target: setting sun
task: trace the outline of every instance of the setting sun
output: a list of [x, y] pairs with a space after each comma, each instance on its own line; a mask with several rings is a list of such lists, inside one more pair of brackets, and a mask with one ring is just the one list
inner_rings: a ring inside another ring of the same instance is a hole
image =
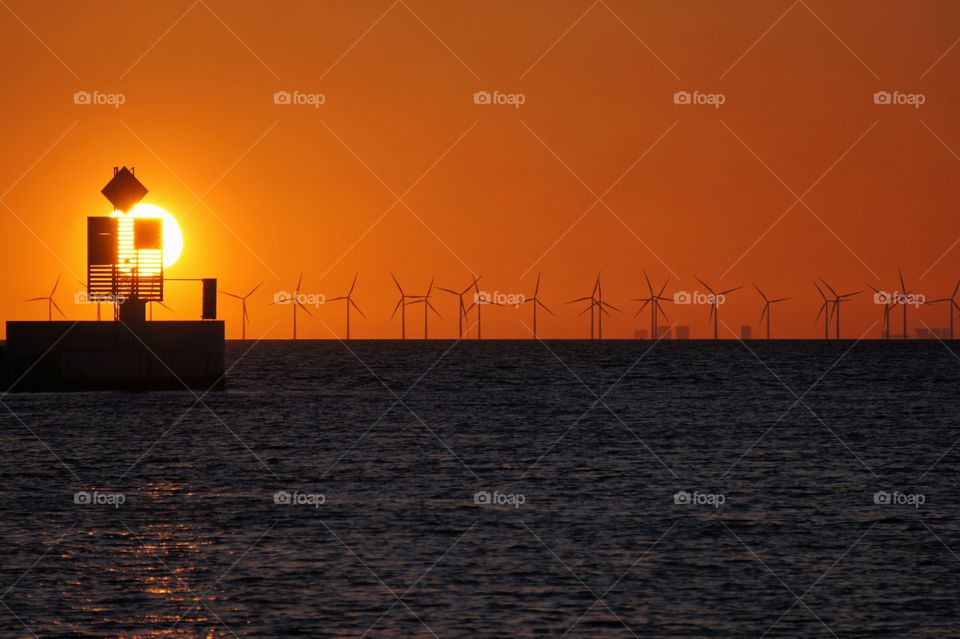
[[[131, 210], [128, 216], [137, 217], [162, 218], [163, 266], [165, 270], [178, 260], [182, 252], [183, 246], [183, 233], [174, 216], [164, 209], [156, 205], [144, 203], [138, 203]], [[116, 216], [125, 216], [119, 211], [112, 214]]]

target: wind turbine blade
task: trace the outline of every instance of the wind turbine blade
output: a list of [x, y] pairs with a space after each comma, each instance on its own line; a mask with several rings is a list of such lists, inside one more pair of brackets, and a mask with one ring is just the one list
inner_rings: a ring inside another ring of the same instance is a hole
[[401, 297], [401, 299], [396, 305], [393, 310], [393, 311], [390, 316], [391, 320], [395, 316], [397, 311], [403, 303], [403, 299]]
[[442, 319], [442, 316], [434, 307], [429, 301], [430, 300], [425, 300], [428, 309], [432, 311], [437, 317]]
[[391, 271], [390, 275], [399, 291], [400, 291], [401, 295], [403, 295], [403, 290], [394, 274]]
[[836, 297], [837, 295], [836, 291], [827, 283], [821, 278], [820, 279], [821, 283], [823, 283], [826, 288]]
[[242, 300], [243, 299], [241, 296], [225, 291], [220, 291], [219, 290], [220, 294]]
[[438, 290], [449, 293], [455, 295], [460, 295], [459, 291], [452, 290], [448, 288], [437, 286]]
[[666, 313], [661, 306], [658, 301], [655, 301], [656, 311], [663, 315], [664, 318], [669, 320], [669, 319]]
[[481, 276], [475, 276], [473, 280], [470, 285], [469, 285], [462, 291], [461, 295], [465, 294], [472, 288], [479, 292], [478, 285]]
[[763, 305], [761, 314], [760, 319], [761, 323], [765, 316], [768, 311], [768, 309], [770, 302], [768, 302]]
[[538, 300], [534, 300], [536, 305], [540, 306], [542, 308], [552, 315], [552, 316], [556, 317], [556, 315], [543, 303]]
[[253, 295], [254, 291], [255, 293], [264, 282], [262, 281], [259, 283], [252, 289], [250, 291], [243, 299], [248, 298]]
[[649, 293], [652, 298], [654, 294], [652, 284], [645, 269], [644, 269], [643, 273], [645, 278]]
[[641, 301], [643, 301], [643, 303], [637, 313], [637, 315], [645, 309], [651, 302], [651, 301], [655, 301], [654, 298], [649, 298]]
[[958, 291], [960, 291], [960, 280], [958, 280], [957, 285], [956, 285], [952, 295], [951, 298], [956, 298]]
[[427, 298], [430, 297], [434, 284], [435, 279], [434, 275], [431, 279], [426, 295], [423, 297]]
[[766, 296], [760, 288], [755, 284], [753, 284], [754, 287], [761, 296], [765, 302], [769, 301]]
[[249, 323], [249, 316], [248, 311], [245, 305], [244, 304], [242, 311], [242, 315], [244, 323], [248, 325]]
[[669, 282], [669, 277], [664, 283], [659, 292], [657, 295], [658, 298], [661, 297], [667, 286]]
[[67, 318], [63, 312], [56, 302], [51, 297], [49, 301], [52, 305], [58, 312], [63, 318]]
[[606, 302], [602, 302], [600, 303], [601, 307], [607, 307], [617, 312], [623, 313], [620, 309], [613, 305]]
[[356, 272], [351, 285], [348, 294], [348, 298], [353, 293], [357, 280], [359, 273], [360, 272]]
[[[574, 299], [567, 302], [567, 304], [578, 303], [576, 302], [587, 301], [591, 301], [594, 299], [591, 297], [583, 297], [575, 299]], [[43, 299], [45, 298], [41, 298], [39, 299]]]
[[824, 311], [825, 305], [826, 307], [826, 302], [825, 302], [818, 308], [818, 313], [815, 319], [815, 323], [818, 322], [822, 315]]
[[715, 293], [712, 288], [708, 285], [700, 278], [696, 276], [695, 275], [695, 279], [703, 285], [710, 293], [715, 295]]
[[362, 317], [366, 318], [365, 314], [363, 312], [357, 304], [351, 299], [350, 298], [349, 302], [357, 312], [359, 312]]
[[295, 302], [296, 306], [298, 306], [302, 309], [308, 314], [308, 316], [312, 317], [312, 314], [306, 306], [301, 303], [297, 301], [298, 302]]
[[770, 300], [769, 299], [769, 303], [773, 304], [774, 303], [778, 303], [783, 301], [787, 301], [792, 299], [792, 297], [789, 297], [785, 298], [781, 298]]
[[594, 305], [590, 305], [578, 314], [578, 316], [581, 316], [589, 311], [593, 312], [592, 311], [594, 307], [592, 306]]
[[742, 286], [737, 286], [737, 287], [723, 291], [722, 291], [717, 295], [727, 295], [738, 290], [742, 288]]
[[855, 296], [860, 294], [864, 291], [860, 290], [862, 291], [857, 291], [843, 294], [837, 297], [843, 298], [847, 298]]
[[51, 298], [55, 293], [57, 289], [62, 276], [62, 271], [58, 276], [52, 290], [50, 294]]
[[906, 288], [901, 270], [898, 267], [898, 274], [901, 287], [901, 292], [905, 294], [907, 293]]
[[325, 301], [330, 302], [343, 300], [347, 300], [350, 298], [346, 296], [340, 296], [332, 298], [331, 298]]
[[819, 285], [814, 281], [813, 283], [821, 297], [826, 301], [826, 297]]
[[299, 292], [301, 287], [303, 277], [303, 273], [301, 272], [297, 285], [295, 289], [296, 292]]
[[539, 271], [538, 274], [535, 286], [534, 299], [537, 296], [539, 291], [541, 278], [541, 274]]
[[44, 301], [48, 300], [50, 298], [46, 297], [38, 297], [34, 298], [31, 298], [23, 300], [23, 302]]

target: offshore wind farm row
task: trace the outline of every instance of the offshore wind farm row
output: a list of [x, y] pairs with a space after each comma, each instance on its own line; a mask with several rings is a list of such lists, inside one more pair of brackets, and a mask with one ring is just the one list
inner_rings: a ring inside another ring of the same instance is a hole
[[[519, 308], [530, 305], [530, 323], [523, 322], [532, 339], [540, 339], [539, 311], [558, 317], [541, 296], [541, 273], [537, 277], [532, 294], [492, 294], [480, 289], [481, 276], [474, 276], [461, 287], [438, 286], [433, 276], [423, 293], [412, 293], [390, 272], [390, 280], [398, 293], [389, 318], [398, 321], [399, 339], [430, 339], [431, 314], [440, 321], [444, 318], [433, 302], [438, 292], [456, 298], [456, 338], [483, 339], [483, 306]], [[667, 338], [676, 325], [664, 308], [665, 304], [706, 306], [708, 339], [722, 338], [720, 311], [744, 285], [719, 290], [699, 277], [694, 278], [705, 292], [667, 291], [669, 279], [657, 287], [643, 270], [643, 294], [625, 301], [638, 304], [634, 317], [649, 316], [649, 332], [637, 330], [637, 335], [653, 340]], [[899, 286], [891, 293], [867, 284], [873, 296], [864, 296], [880, 308], [880, 336], [884, 339], [907, 339], [909, 335], [909, 307], [944, 304], [947, 322], [945, 327], [916, 329], [918, 337], [954, 340], [954, 326], [960, 306], [960, 280], [949, 294], [933, 299], [911, 291], [898, 270]], [[292, 290], [275, 292], [269, 306], [287, 305], [291, 307], [291, 338], [298, 339], [298, 315], [301, 311], [313, 319], [310, 307], [343, 302], [344, 312], [343, 339], [352, 340], [353, 312], [368, 318], [355, 298], [359, 275], [358, 271], [345, 294], [332, 297], [303, 293], [303, 272]], [[840, 292], [821, 277], [811, 282], [820, 300], [813, 322], [822, 325], [822, 340], [842, 339], [842, 306], [863, 298], [864, 289]], [[550, 304], [573, 305], [579, 316], [585, 316], [589, 339], [604, 339], [604, 319], [625, 311], [604, 297], [602, 275], [598, 274], [588, 295]], [[759, 299], [759, 334], [765, 339], [774, 339], [774, 308], [796, 299], [788, 295], [770, 296], [755, 282], [752, 287]], [[262, 280], [244, 294], [220, 290], [219, 294], [240, 301], [241, 339], [245, 340], [250, 318], [248, 303], [263, 286]], [[59, 276], [49, 295], [30, 298], [23, 302], [47, 302], [48, 321], [54, 320], [54, 310], [65, 320], [66, 315], [54, 299], [60, 282]], [[90, 298], [87, 302], [96, 304], [98, 321], [102, 304], [122, 304], [123, 300]], [[422, 331], [408, 329], [408, 317], [418, 324], [422, 312]], [[174, 310], [162, 302], [156, 302], [169, 312]], [[151, 302], [147, 307], [152, 320]], [[898, 323], [899, 333], [892, 332]]]

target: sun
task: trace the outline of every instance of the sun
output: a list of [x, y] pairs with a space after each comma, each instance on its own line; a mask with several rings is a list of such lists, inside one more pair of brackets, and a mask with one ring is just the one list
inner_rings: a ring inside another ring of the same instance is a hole
[[[156, 205], [144, 203], [137, 203], [130, 211], [128, 215], [136, 217], [162, 218], [162, 233], [164, 269], [168, 268], [178, 260], [183, 250], [183, 233], [174, 216], [164, 209]], [[115, 216], [124, 215], [119, 212], [114, 212]]]

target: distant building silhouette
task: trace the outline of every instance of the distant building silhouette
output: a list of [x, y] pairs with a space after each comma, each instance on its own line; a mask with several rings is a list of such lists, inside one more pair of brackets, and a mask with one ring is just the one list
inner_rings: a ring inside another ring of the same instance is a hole
[[740, 340], [748, 340], [752, 339], [752, 325], [742, 325], [740, 329]]
[[658, 334], [657, 338], [661, 340], [667, 340], [672, 339], [672, 329], [668, 326], [665, 327], [661, 326], [658, 329]]
[[916, 329], [917, 339], [949, 339], [949, 328], [938, 328], [940, 327], [932, 328], [923, 327]]
[[690, 340], [690, 329], [689, 325], [676, 325], [675, 339], [682, 340]]
[[648, 331], [643, 329], [635, 329], [634, 334], [634, 338], [638, 340], [644, 340], [648, 339]]

